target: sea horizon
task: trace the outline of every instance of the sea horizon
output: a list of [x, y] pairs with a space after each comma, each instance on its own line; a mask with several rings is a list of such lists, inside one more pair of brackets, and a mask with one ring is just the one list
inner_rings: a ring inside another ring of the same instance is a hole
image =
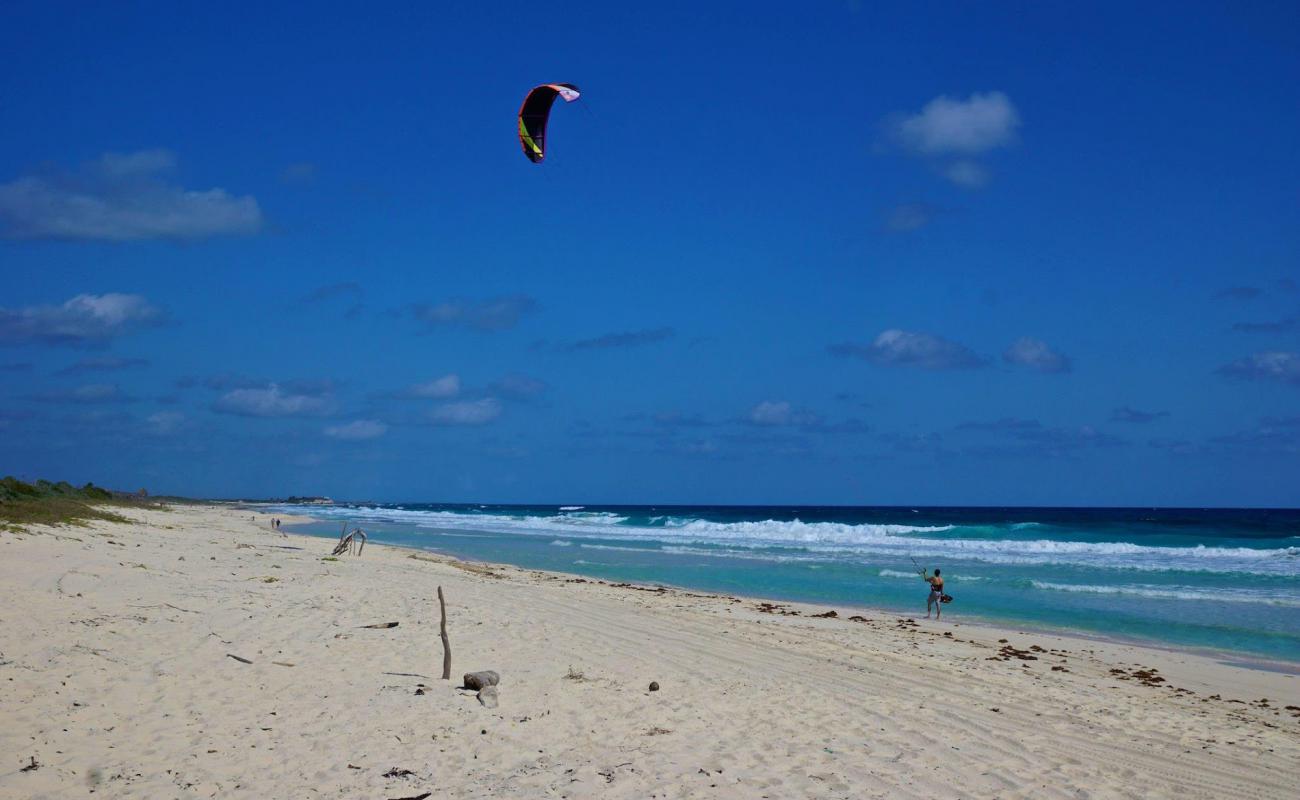
[[351, 498], [338, 499], [321, 496], [321, 503], [291, 503], [285, 497], [195, 496], [183, 498], [201, 502], [222, 503], [243, 503], [253, 505], [315, 505], [352, 507], [366, 505], [394, 506], [423, 505], [446, 507], [539, 508], [560, 508], [568, 506], [580, 506], [584, 508], [673, 508], [814, 509], [918, 510], [939, 509], [1098, 511], [1120, 510], [1185, 511], [1274, 512], [1300, 513], [1300, 506], [1206, 505], [1153, 505], [1141, 504], [1059, 505], [1049, 504], [975, 503], [945, 504], [912, 503], [855, 504], [847, 503], [750, 503], [728, 502], [709, 503], [659, 502], [652, 503], [608, 502], [573, 500], [561, 502], [503, 502], [484, 500], [431, 501], [425, 500], [383, 500]]

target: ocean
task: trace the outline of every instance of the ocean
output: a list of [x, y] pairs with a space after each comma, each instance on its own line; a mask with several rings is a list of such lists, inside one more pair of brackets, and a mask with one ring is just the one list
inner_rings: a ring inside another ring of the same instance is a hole
[[440, 552], [469, 559], [566, 572], [612, 580], [663, 584], [730, 594], [821, 603], [842, 608], [873, 607], [911, 616], [924, 614], [927, 591], [916, 567], [940, 568], [954, 602], [945, 607], [945, 618], [1080, 632], [1099, 636], [1300, 662], [1300, 510], [987, 508], [446, 505], [417, 503], [318, 506], [272, 505], [273, 510], [311, 515], [324, 521], [293, 527], [296, 531], [337, 539], [343, 520], [362, 526], [372, 541]]

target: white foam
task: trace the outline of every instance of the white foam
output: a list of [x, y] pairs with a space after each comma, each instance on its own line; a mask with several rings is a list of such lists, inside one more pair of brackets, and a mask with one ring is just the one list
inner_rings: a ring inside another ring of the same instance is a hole
[[550, 519], [561, 519], [572, 524], [617, 525], [628, 521], [627, 517], [608, 512], [596, 512], [572, 511], [561, 514], [554, 518], [542, 517], [520, 517], [519, 519], [531, 521]]
[[752, 538], [762, 540], [823, 543], [832, 542], [851, 543], [865, 539], [916, 533], [937, 533], [953, 530], [954, 526], [919, 526], [888, 524], [851, 524], [824, 522], [806, 523], [796, 519], [788, 521], [767, 520], [763, 521], [717, 522], [691, 518], [669, 518], [663, 527], [690, 533], [719, 535], [728, 538]]
[[[909, 572], [887, 569], [880, 569], [877, 574], [882, 577], [887, 577], [914, 580], [918, 580], [919, 576], [917, 571]], [[962, 583], [984, 581], [989, 579], [985, 577], [965, 575], [955, 576], [945, 569], [943, 577], [949, 580]]]
[[582, 543], [578, 545], [581, 549], [600, 550], [627, 551], [634, 552], [647, 552], [648, 548], [632, 547], [626, 547], [611, 545]]
[[906, 572], [888, 569], [881, 569], [878, 573], [879, 576], [884, 577], [889, 577], [909, 579], [917, 579], [919, 576], [917, 572]]
[[826, 554], [807, 552], [791, 552], [783, 553], [739, 547], [708, 547], [685, 545], [664, 545], [659, 550], [665, 553], [714, 557], [739, 558], [784, 563], [825, 562], [829, 560]]
[[1254, 603], [1290, 607], [1300, 607], [1300, 598], [1291, 593], [1274, 590], [1252, 590], [1232, 588], [1203, 588], [1146, 584], [1126, 585], [1089, 585], [1065, 584], [1032, 580], [1031, 584], [1037, 589], [1079, 593], [1111, 595], [1129, 595], [1157, 599], [1165, 599], [1222, 602]]

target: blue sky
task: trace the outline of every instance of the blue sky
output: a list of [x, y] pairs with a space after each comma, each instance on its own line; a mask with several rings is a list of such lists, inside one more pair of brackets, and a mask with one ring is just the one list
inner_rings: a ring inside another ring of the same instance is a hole
[[[1036, 5], [812, 3], [720, 3], [590, 8], [560, 3], [433, 9], [434, 4], [224, 7], [19, 3], [6, 6], [0, 79], [0, 472], [206, 496], [321, 494], [360, 499], [450, 501], [909, 504], [1295, 505], [1300, 493], [1300, 127], [1300, 13], [1293, 4]], [[583, 99], [554, 109], [545, 164], [529, 164], [516, 141], [515, 112], [529, 87], [550, 80], [577, 83]]]

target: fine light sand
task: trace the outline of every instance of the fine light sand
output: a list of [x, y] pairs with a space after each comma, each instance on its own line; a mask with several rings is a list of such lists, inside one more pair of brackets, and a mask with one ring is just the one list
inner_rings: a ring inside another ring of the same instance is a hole
[[[764, 613], [754, 600], [620, 586], [514, 568], [477, 565], [370, 544], [362, 556], [326, 561], [331, 541], [270, 533], [267, 516], [223, 506], [132, 512], [138, 523], [0, 534], [0, 797], [279, 798], [609, 797], [847, 798], [1066, 797], [1293, 798], [1300, 780], [1300, 708], [1300, 677], [1230, 665], [1203, 656], [965, 625], [956, 612], [942, 623], [840, 607], [837, 618], [810, 618], [829, 609], [789, 604]], [[489, 710], [458, 686], [461, 673], [479, 668], [501, 672], [500, 707]], [[440, 584], [447, 595], [454, 681], [442, 682], [436, 591]], [[390, 630], [363, 626], [398, 621]]]

